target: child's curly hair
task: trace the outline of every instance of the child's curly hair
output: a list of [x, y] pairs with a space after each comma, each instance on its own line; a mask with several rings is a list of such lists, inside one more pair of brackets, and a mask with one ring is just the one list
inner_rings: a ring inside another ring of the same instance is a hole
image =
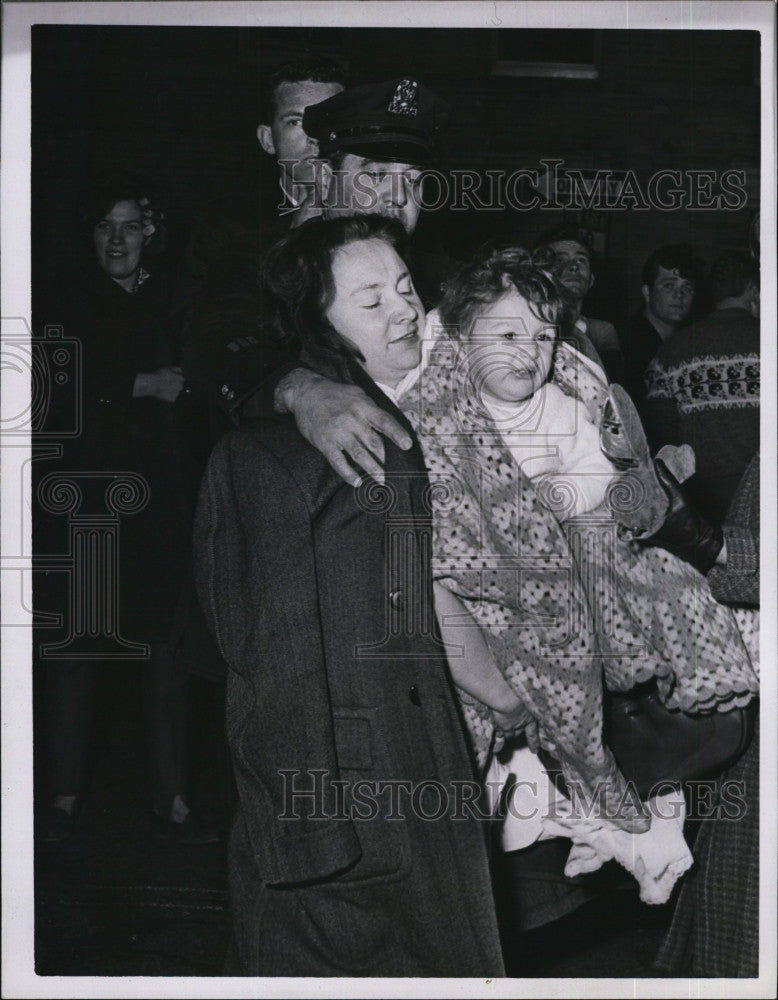
[[531, 254], [519, 246], [496, 247], [485, 246], [447, 282], [438, 309], [442, 324], [458, 339], [463, 340], [469, 336], [475, 319], [484, 309], [500, 299], [513, 287], [530, 303], [530, 307], [536, 316], [553, 324], [557, 322], [562, 303], [552, 274], [554, 255], [544, 247]]

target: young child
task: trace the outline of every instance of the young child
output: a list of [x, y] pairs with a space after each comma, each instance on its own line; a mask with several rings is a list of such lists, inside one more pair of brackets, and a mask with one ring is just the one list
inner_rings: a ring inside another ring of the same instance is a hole
[[[575, 840], [568, 872], [590, 870], [614, 856], [637, 875], [645, 901], [663, 901], [691, 859], [681, 836], [682, 802], [648, 811], [630, 798], [622, 776], [603, 738], [602, 683], [617, 692], [656, 677], [658, 694], [668, 707], [689, 712], [723, 711], [748, 702], [758, 691], [753, 627], [713, 600], [703, 576], [666, 552], [633, 544], [618, 535], [605, 496], [620, 474], [600, 448], [600, 426], [610, 398], [603, 370], [555, 335], [561, 304], [548, 261], [515, 248], [482, 252], [449, 282], [431, 328], [440, 327], [418, 382], [399, 401], [418, 433], [431, 479], [436, 611], [478, 760], [489, 779], [505, 780], [493, 760], [503, 734], [523, 728], [528, 710], [539, 728], [529, 741], [557, 759], [568, 785], [600, 799], [602, 810], [587, 827], [576, 819], [559, 821], [560, 799], [538, 773], [537, 759], [526, 748], [507, 763], [524, 791], [530, 784], [540, 792], [533, 821], [506, 822], [506, 848], [523, 846], [542, 835], [566, 833]], [[553, 802], [556, 819], [544, 827], [542, 806]], [[522, 815], [533, 811], [525, 800]]]
[[499, 251], [483, 251], [450, 281], [431, 327], [439, 326], [418, 381], [399, 396], [399, 404], [418, 433], [430, 477], [436, 605], [454, 679], [457, 684], [479, 764], [486, 770], [503, 733], [522, 723], [521, 705], [537, 720], [540, 745], [558, 760], [566, 781], [600, 797], [610, 822], [629, 833], [648, 829], [649, 816], [625, 794], [625, 781], [603, 739], [602, 684], [620, 692], [655, 677], [659, 696], [669, 708], [692, 712], [722, 711], [749, 701], [759, 689], [754, 656], [732, 611], [715, 603], [701, 574], [663, 550], [641, 548], [619, 537], [603, 499], [617, 472], [601, 451], [598, 428], [609, 390], [600, 369], [554, 335], [560, 303], [549, 266], [516, 247]]
[[[440, 319], [445, 328], [458, 330], [458, 337], [466, 346], [469, 389], [486, 410], [521, 471], [532, 482], [543, 503], [562, 520], [603, 508], [608, 486], [614, 481], [616, 470], [601, 450], [599, 429], [590, 409], [566, 387], [550, 381], [555, 352], [577, 361], [582, 374], [595, 384], [594, 402], [604, 401], [608, 388], [603, 371], [568, 345], [558, 345], [555, 323], [562, 306], [550, 273], [513, 250], [494, 255], [485, 265], [461, 272], [460, 280], [451, 283], [440, 307]], [[503, 293], [492, 302], [480, 303], [480, 294], [496, 284], [498, 277]]]

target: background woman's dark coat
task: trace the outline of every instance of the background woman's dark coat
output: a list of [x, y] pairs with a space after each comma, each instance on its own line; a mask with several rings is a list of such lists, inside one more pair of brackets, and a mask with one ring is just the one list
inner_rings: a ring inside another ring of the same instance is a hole
[[[191, 522], [198, 475], [192, 430], [192, 402], [185, 393], [173, 404], [148, 397], [132, 398], [135, 375], [178, 363], [178, 345], [169, 325], [169, 293], [165, 280], [152, 274], [130, 294], [89, 261], [69, 282], [49, 292], [40, 318], [55, 317], [67, 336], [80, 340], [82, 364], [81, 437], [67, 443], [57, 471], [94, 472], [94, 494], [87, 498], [90, 512], [100, 513], [107, 474], [131, 472], [141, 476], [148, 487], [148, 502], [142, 511], [122, 516], [119, 530], [120, 630], [125, 640], [166, 643], [190, 555]], [[36, 520], [41, 534], [47, 530], [44, 516]], [[49, 472], [48, 463], [39, 463], [41, 476]], [[80, 478], [83, 487], [90, 490], [90, 481]]]

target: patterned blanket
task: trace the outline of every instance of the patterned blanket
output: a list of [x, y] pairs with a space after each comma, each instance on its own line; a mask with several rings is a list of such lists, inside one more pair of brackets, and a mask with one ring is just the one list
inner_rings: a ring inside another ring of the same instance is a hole
[[[417, 383], [403, 393], [399, 403], [418, 433], [429, 472], [434, 525], [434, 576], [462, 600], [481, 629], [500, 669], [538, 721], [542, 745], [559, 761], [565, 780], [591, 799], [596, 794], [615, 825], [635, 833], [647, 829], [651, 819], [628, 787], [602, 737], [603, 682], [611, 690], [626, 690], [654, 676], [665, 704], [688, 712], [726, 710], [749, 701], [758, 690], [755, 618], [739, 624], [732, 611], [713, 600], [704, 576], [663, 550], [639, 547], [621, 538], [609, 512], [601, 509], [574, 519], [564, 519], [571, 498], [563, 483], [551, 498], [555, 512], [542, 505], [529, 480], [522, 474], [488, 414], [470, 390], [466, 360], [455, 341], [440, 336]], [[566, 344], [557, 345], [552, 379], [563, 391], [581, 400], [597, 422], [607, 390], [597, 370]], [[491, 710], [465, 693], [459, 692], [479, 764], [485, 768], [497, 746]], [[531, 420], [512, 433], [532, 434]]]

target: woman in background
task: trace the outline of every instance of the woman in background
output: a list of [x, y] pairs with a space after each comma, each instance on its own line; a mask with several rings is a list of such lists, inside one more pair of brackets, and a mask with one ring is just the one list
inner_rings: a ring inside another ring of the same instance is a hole
[[[118, 593], [114, 630], [126, 644], [148, 644], [151, 653], [144, 665], [144, 704], [154, 776], [153, 808], [158, 834], [196, 843], [217, 839], [197, 824], [186, 801], [186, 726], [188, 677], [173, 664], [168, 643], [173, 617], [189, 558], [195, 469], [187, 430], [188, 404], [176, 341], [169, 325], [169, 284], [154, 266], [165, 246], [164, 216], [141, 181], [129, 173], [103, 174], [90, 193], [83, 218], [91, 247], [90, 258], [49, 301], [51, 317], [82, 342], [82, 434], [65, 452], [64, 467], [94, 474], [95, 483], [109, 481], [112, 474], [133, 473], [142, 478], [146, 502], [138, 512], [122, 519], [117, 557]], [[75, 659], [51, 666], [51, 797], [43, 832], [45, 839], [58, 840], [70, 833], [84, 791], [88, 741], [98, 670], [110, 665]]]

